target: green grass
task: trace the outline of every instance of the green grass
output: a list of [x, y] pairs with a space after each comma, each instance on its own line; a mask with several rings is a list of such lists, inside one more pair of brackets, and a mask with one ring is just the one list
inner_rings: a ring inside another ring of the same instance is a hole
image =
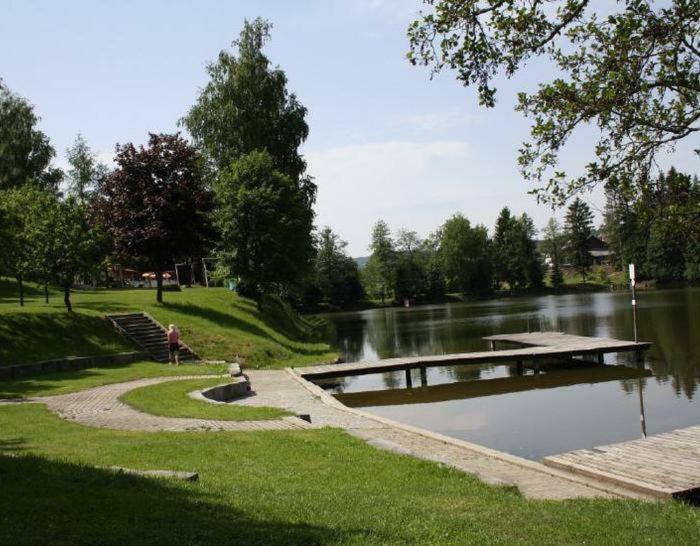
[[53, 373], [9, 381], [0, 381], [0, 398], [21, 398], [33, 396], [47, 396], [64, 394], [103, 385], [154, 377], [189, 375], [220, 375], [227, 372], [227, 366], [221, 365], [185, 364], [176, 367], [153, 362], [138, 362], [129, 364]]
[[104, 314], [146, 311], [163, 324], [175, 323], [180, 328], [184, 341], [202, 357], [212, 359], [241, 360], [245, 365], [255, 367], [281, 367], [329, 361], [338, 354], [324, 341], [325, 337], [319, 322], [301, 317], [276, 300], [268, 300], [261, 312], [253, 301], [238, 296], [223, 288], [186, 288], [181, 292], [165, 292], [163, 305], [155, 303], [155, 290], [75, 290], [72, 296], [75, 312], [71, 314], [66, 312], [59, 294], [52, 292], [49, 305], [44, 303], [42, 292], [29, 283], [26, 307], [18, 307], [15, 282], [0, 279], [0, 362], [4, 365], [70, 356], [90, 356], [134, 349], [129, 342], [114, 331], [103, 318]]
[[[700, 518], [699, 510], [673, 502], [660, 505], [629, 501], [581, 500], [562, 502], [525, 500], [511, 489], [490, 487], [463, 473], [433, 463], [380, 451], [337, 430], [241, 433], [220, 432], [144, 433], [93, 429], [58, 419], [39, 404], [0, 407], [0, 466], [0, 544], [12, 544], [292, 544], [691, 544], [697, 541]], [[103, 469], [110, 466], [199, 471], [199, 483], [119, 475]]]
[[147, 413], [170, 417], [195, 418], [238, 421], [247, 420], [273, 419], [293, 414], [282, 409], [267, 407], [242, 406], [233, 404], [215, 404], [190, 398], [187, 394], [193, 391], [225, 383], [225, 378], [210, 379], [178, 380], [136, 389], [128, 392], [121, 397], [122, 401], [137, 409]]

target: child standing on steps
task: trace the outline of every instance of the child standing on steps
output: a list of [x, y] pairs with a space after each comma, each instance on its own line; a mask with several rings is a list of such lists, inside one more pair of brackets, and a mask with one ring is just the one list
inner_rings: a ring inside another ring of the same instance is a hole
[[174, 364], [179, 367], [179, 332], [177, 328], [174, 324], [170, 324], [167, 333], [167, 337], [169, 352], [169, 356], [170, 364]]

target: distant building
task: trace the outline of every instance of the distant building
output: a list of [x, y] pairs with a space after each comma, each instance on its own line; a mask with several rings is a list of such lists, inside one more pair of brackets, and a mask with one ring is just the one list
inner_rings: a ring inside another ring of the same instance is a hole
[[601, 265], [607, 265], [611, 263], [613, 252], [605, 241], [595, 236], [593, 236], [588, 239], [587, 243], [588, 251], [593, 257], [596, 264]]
[[[587, 242], [588, 251], [594, 259], [594, 263], [598, 265], [609, 265], [611, 264], [614, 251], [610, 250], [608, 243], [596, 236], [591, 236]], [[548, 267], [551, 263], [551, 259], [544, 250], [544, 240], [536, 240], [535, 242], [537, 250], [543, 257], [544, 261]], [[570, 264], [564, 263], [565, 266]]]

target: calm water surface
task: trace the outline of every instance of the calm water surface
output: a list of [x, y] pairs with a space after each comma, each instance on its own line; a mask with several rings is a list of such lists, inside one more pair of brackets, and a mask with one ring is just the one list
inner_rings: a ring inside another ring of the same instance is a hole
[[[606, 367], [589, 366], [572, 369], [553, 369], [536, 375], [530, 370], [521, 375], [508, 365], [476, 365], [427, 368], [427, 385], [422, 386], [418, 370], [413, 372], [413, 388], [407, 390], [404, 371], [341, 378], [328, 387], [344, 402], [382, 416], [533, 459], [569, 450], [640, 438], [641, 392], [648, 435], [700, 423], [698, 392], [700, 372], [700, 288], [643, 292], [638, 296], [639, 339], [654, 343], [639, 370], [631, 355], [605, 355]], [[370, 360], [400, 356], [423, 355], [488, 350], [490, 345], [481, 338], [490, 334], [550, 330], [582, 335], [634, 339], [629, 293], [617, 292], [497, 300], [487, 302], [373, 310], [327, 315], [336, 327], [337, 342], [342, 348], [346, 361]]]

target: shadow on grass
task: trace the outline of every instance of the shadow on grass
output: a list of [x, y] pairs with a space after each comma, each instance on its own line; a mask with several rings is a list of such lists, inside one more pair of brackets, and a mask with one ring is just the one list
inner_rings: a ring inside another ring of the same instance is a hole
[[[0, 381], [0, 399], [24, 398], [32, 396], [38, 393], [45, 394], [45, 391], [54, 387], [60, 387], [67, 382], [82, 379], [100, 374], [88, 368], [86, 369], [55, 372], [47, 374], [26, 377], [14, 380]], [[127, 363], [111, 366], [104, 366], [100, 368], [126, 368], [133, 364]]]
[[[321, 355], [326, 353], [329, 349], [321, 348], [311, 348], [300, 345], [293, 345], [284, 341], [282, 337], [275, 337], [265, 330], [233, 315], [212, 309], [189, 303], [188, 304], [165, 302], [162, 306], [171, 311], [203, 319], [219, 326], [238, 330], [267, 340], [281, 347], [291, 353], [302, 355]], [[303, 344], [305, 340], [294, 340]]]
[[69, 356], [92, 356], [112, 353], [134, 349], [133, 345], [123, 338], [102, 318], [78, 313], [12, 313], [0, 315], [0, 365], [9, 365], [40, 361]]
[[212, 494], [203, 490], [201, 484], [120, 474], [104, 469], [50, 460], [34, 456], [3, 456], [0, 451], [0, 482], [2, 489], [0, 508], [3, 523], [0, 527], [0, 544], [299, 544], [318, 544], [350, 540], [355, 533], [336, 531], [325, 527], [281, 521], [265, 521], [225, 505]]

